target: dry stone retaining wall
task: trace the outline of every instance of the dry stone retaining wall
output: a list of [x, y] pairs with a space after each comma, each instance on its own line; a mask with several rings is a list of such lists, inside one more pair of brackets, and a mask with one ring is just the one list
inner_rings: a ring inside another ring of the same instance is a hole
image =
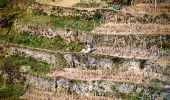
[[9, 46], [8, 51], [9, 53], [14, 54], [19, 54], [17, 53], [22, 54], [27, 57], [31, 57], [36, 59], [39, 60], [43, 61], [49, 64], [56, 64], [56, 62], [57, 58], [52, 54], [47, 53], [43, 52], [40, 52], [29, 49], [24, 48], [10, 47]]
[[32, 86], [38, 89], [46, 91], [55, 91], [55, 80], [51, 79], [47, 79], [40, 77], [29, 75], [24, 75], [26, 78], [28, 83], [27, 84]]
[[64, 35], [64, 31], [59, 29], [46, 27], [36, 26], [28, 25], [19, 23], [15, 23], [15, 27], [14, 25], [15, 30], [19, 31], [17, 32], [22, 32], [27, 34], [30, 35], [44, 36], [50, 38], [55, 38], [60, 37], [63, 33]]

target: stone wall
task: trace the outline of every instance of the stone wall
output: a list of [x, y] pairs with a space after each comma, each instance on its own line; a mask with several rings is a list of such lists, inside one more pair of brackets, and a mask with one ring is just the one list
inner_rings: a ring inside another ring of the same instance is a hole
[[39, 76], [27, 75], [23, 75], [25, 76], [27, 80], [27, 84], [41, 90], [48, 91], [55, 91], [55, 80], [47, 78], [37, 77]]
[[144, 48], [144, 49], [149, 48], [156, 45], [157, 46], [159, 46], [162, 41], [163, 45], [165, 43], [169, 43], [170, 36], [168, 35], [95, 35], [94, 37], [93, 35], [93, 39], [92, 43], [97, 46], [103, 46], [118, 47], [133, 46], [137, 47]]
[[50, 38], [57, 38], [61, 37], [64, 33], [64, 31], [60, 29], [48, 27], [36, 26], [29, 25], [25, 24], [19, 23], [16, 22], [14, 25], [15, 30], [21, 33], [25, 33], [29, 35], [33, 35], [42, 36]]
[[[129, 95], [133, 93], [135, 97], [136, 96], [140, 96], [140, 98], [144, 97], [145, 95], [145, 98], [156, 99], [160, 98], [161, 97], [166, 97], [162, 94], [166, 93], [167, 95], [168, 91], [166, 91], [166, 90], [162, 92], [158, 89], [152, 88], [154, 87], [149, 87], [145, 85], [133, 83], [122, 82], [104, 81], [98, 80], [87, 83], [87, 82], [75, 80], [70, 80], [62, 78], [60, 78], [56, 80], [56, 83], [58, 92], [61, 92], [61, 87], [64, 91], [65, 89], [65, 93], [70, 93], [70, 92], [74, 94], [81, 95], [86, 95], [86, 96], [90, 95], [89, 93], [93, 94], [95, 96], [108, 96], [110, 97], [115, 96], [119, 98], [125, 96], [125, 95]], [[142, 94], [143, 95], [138, 95], [138, 94]]]
[[41, 61], [45, 62], [49, 64], [54, 64], [52, 65], [56, 64], [57, 60], [57, 57], [56, 59], [55, 55], [49, 53], [36, 51], [34, 50], [29, 49], [25, 48], [10, 47], [9, 46], [8, 51], [10, 54], [15, 54], [13, 55], [18, 54], [22, 55], [26, 57], [30, 57]]

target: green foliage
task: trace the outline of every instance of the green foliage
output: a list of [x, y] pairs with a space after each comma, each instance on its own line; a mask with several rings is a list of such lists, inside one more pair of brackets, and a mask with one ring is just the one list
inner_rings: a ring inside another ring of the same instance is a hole
[[6, 0], [1, 0], [0, 3], [0, 8], [2, 8], [6, 6], [7, 4]]
[[147, 60], [140, 60], [140, 68], [143, 69]]
[[[22, 82], [20, 83], [15, 84], [11, 83], [7, 83], [7, 85], [5, 89], [0, 89], [0, 99], [3, 100], [19, 100], [19, 97], [23, 95], [23, 94], [27, 91], [23, 89], [24, 85]], [[0, 86], [2, 86], [3, 82], [1, 80], [0, 82]]]
[[101, 15], [99, 12], [95, 12], [95, 14], [93, 16], [93, 20], [96, 22], [100, 20], [102, 16]]

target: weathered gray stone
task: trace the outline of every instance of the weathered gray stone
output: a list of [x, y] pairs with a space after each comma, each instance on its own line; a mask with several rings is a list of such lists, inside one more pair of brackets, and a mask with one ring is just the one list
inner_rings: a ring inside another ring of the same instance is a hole
[[89, 88], [88, 84], [84, 83], [78, 83], [80, 84], [73, 83], [71, 90], [75, 92], [76, 94], [85, 95], [87, 94]]
[[41, 90], [50, 91], [55, 91], [55, 81], [54, 80], [46, 79], [40, 77], [29, 75], [23, 75], [27, 77], [26, 78], [28, 82], [28, 84], [32, 86]]
[[103, 60], [105, 59], [98, 61], [99, 66], [106, 69], [111, 69], [113, 67], [113, 63], [111, 61], [107, 60]]
[[121, 69], [122, 69], [122, 71], [135, 70], [140, 70], [140, 62], [135, 60], [131, 60], [123, 62], [123, 65]]
[[62, 78], [58, 80], [57, 81], [57, 87], [69, 88], [70, 86], [70, 85], [69, 81]]
[[11, 47], [8, 49], [9, 53], [14, 54], [14, 55], [19, 53], [20, 54], [24, 54], [25, 57], [31, 57], [36, 59], [39, 60], [46, 62], [50, 64], [55, 64], [57, 59], [54, 55], [49, 53], [36, 51], [34, 50], [23, 48]]
[[124, 93], [129, 93], [133, 91], [134, 90], [134, 86], [133, 85], [122, 83], [124, 84], [117, 85], [116, 88], [119, 92]]

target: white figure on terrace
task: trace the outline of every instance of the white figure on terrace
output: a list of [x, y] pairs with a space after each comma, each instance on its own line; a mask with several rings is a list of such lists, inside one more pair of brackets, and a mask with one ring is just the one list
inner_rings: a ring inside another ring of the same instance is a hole
[[85, 53], [89, 53], [93, 51], [94, 49], [92, 45], [88, 43], [87, 44], [86, 46], [84, 50], [83, 48], [81, 52]]

